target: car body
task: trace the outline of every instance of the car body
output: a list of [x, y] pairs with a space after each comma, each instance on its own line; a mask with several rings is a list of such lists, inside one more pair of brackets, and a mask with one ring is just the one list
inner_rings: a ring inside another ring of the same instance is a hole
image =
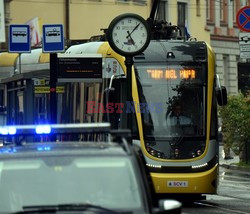
[[149, 174], [146, 170], [145, 164], [142, 153], [139, 147], [126, 143], [123, 138], [116, 142], [98, 141], [100, 142], [86, 141], [71, 141], [38, 143], [28, 142], [18, 146], [14, 145], [3, 145], [0, 149], [0, 213], [37, 213], [41, 212], [46, 213], [56, 212], [79, 213], [132, 213], [136, 214], [151, 213], [180, 213], [180, 205], [177, 201], [165, 200], [158, 202], [154, 200], [154, 195]]

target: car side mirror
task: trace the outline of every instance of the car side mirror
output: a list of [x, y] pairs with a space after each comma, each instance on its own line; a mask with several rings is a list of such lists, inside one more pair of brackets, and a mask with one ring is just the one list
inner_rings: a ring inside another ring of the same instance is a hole
[[182, 203], [176, 200], [170, 199], [161, 199], [159, 202], [159, 212], [157, 213], [172, 214], [181, 214], [182, 210]]
[[218, 86], [216, 89], [216, 93], [218, 105], [223, 106], [227, 104], [227, 91], [225, 86], [221, 86], [220, 89]]

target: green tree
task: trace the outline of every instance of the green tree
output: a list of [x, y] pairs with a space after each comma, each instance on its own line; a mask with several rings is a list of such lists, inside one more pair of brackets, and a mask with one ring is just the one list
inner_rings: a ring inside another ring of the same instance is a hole
[[219, 114], [222, 119], [222, 132], [224, 137], [223, 142], [229, 147], [237, 154], [239, 155], [241, 161], [246, 162], [245, 152], [246, 144], [250, 148], [250, 111], [250, 94], [244, 96], [241, 92], [237, 95], [228, 96], [228, 101], [227, 105], [219, 108]]

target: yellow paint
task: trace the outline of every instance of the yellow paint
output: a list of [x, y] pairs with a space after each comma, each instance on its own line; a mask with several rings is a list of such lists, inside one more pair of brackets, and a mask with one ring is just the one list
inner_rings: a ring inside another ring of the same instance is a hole
[[215, 63], [215, 57], [214, 53], [209, 45], [207, 46], [208, 56], [208, 84], [207, 91], [208, 95], [207, 98], [207, 132], [206, 134], [207, 138], [207, 142], [209, 141], [210, 131], [211, 116], [212, 102], [214, 82], [215, 74], [215, 66], [214, 61]]
[[[50, 87], [48, 86], [36, 86], [34, 87], [35, 89], [35, 94], [49, 94], [50, 92]], [[65, 89], [64, 86], [57, 86], [56, 89], [56, 93], [65, 93]]]
[[[204, 172], [192, 173], [151, 173], [151, 175], [155, 189], [156, 193], [198, 193], [212, 193], [210, 194], [216, 193], [216, 189], [212, 184], [212, 183], [217, 177], [218, 164], [216, 166], [209, 170]], [[168, 187], [167, 185], [168, 181], [184, 181], [188, 182], [188, 186], [186, 187]]]
[[3, 52], [5, 53], [1, 53], [0, 56], [0, 66], [3, 67], [14, 66], [17, 59], [18, 55], [17, 53], [11, 53]]
[[50, 54], [48, 53], [41, 53], [39, 60], [40, 63], [49, 63], [50, 61]]

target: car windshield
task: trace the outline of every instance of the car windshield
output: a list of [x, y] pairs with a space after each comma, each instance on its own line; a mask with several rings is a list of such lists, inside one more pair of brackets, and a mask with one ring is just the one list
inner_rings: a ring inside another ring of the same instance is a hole
[[86, 203], [96, 205], [115, 210], [134, 211], [141, 209], [142, 205], [142, 201], [138, 187], [137, 179], [130, 160], [124, 157], [101, 157], [61, 156], [49, 156], [37, 157], [32, 158], [24, 157], [14, 157], [11, 159], [0, 159], [0, 198], [1, 204], [0, 209], [0, 213], [9, 213], [23, 210], [23, 207], [30, 206], [68, 204]]

